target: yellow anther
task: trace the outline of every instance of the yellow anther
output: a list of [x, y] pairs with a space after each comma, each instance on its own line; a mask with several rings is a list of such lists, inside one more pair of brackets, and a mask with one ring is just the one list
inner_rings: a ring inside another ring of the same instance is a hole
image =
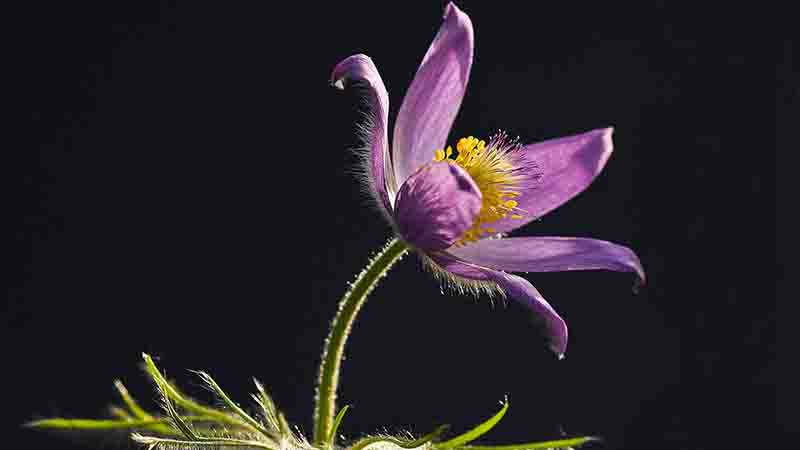
[[459, 241], [455, 245], [459, 247], [475, 241], [488, 234], [496, 234], [498, 229], [485, 226], [502, 219], [522, 219], [522, 215], [516, 213], [521, 212], [517, 207], [519, 202], [512, 199], [520, 196], [520, 192], [513, 190], [523, 178], [515, 173], [513, 162], [508, 156], [509, 147], [503, 145], [487, 147], [486, 141], [477, 139], [473, 135], [459, 139], [456, 143], [457, 154], [454, 159], [449, 159], [453, 154], [453, 148], [449, 146], [444, 150], [439, 149], [435, 150], [434, 161], [447, 160], [462, 167], [470, 175], [482, 194], [482, 207], [472, 227], [466, 231]]

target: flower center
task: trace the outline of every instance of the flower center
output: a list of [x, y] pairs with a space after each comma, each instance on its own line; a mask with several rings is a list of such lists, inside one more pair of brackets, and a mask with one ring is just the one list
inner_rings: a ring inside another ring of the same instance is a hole
[[468, 173], [482, 193], [482, 204], [481, 209], [474, 223], [455, 244], [457, 247], [476, 241], [485, 235], [497, 233], [489, 224], [505, 218], [522, 219], [524, 211], [517, 207], [518, 203], [515, 199], [520, 195], [517, 188], [525, 177], [514, 162], [513, 153], [519, 146], [514, 142], [509, 142], [504, 134], [498, 134], [487, 143], [472, 136], [460, 139], [456, 146], [457, 155], [454, 155], [452, 147], [448, 146], [445, 150], [439, 149], [435, 151], [434, 161], [446, 161], [460, 166]]

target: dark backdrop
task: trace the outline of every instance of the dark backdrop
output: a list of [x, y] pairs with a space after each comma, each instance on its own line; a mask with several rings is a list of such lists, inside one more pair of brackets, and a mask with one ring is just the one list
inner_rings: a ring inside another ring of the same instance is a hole
[[[153, 395], [138, 369], [142, 350], [158, 355], [169, 375], [196, 387], [187, 369], [207, 369], [243, 403], [254, 375], [267, 385], [291, 420], [309, 433], [316, 364], [329, 321], [347, 284], [391, 233], [352, 177], [359, 102], [354, 92], [340, 93], [328, 86], [329, 71], [341, 58], [363, 51], [376, 61], [390, 94], [393, 119], [420, 60], [440, 24], [441, 2], [362, 4], [296, 2], [278, 7], [266, 2], [235, 6], [202, 3], [152, 5], [138, 2], [136, 6], [31, 5], [11, 12], [14, 37], [8, 68], [14, 113], [23, 119], [3, 150], [7, 199], [2, 220], [9, 226], [7, 300], [2, 311], [5, 433], [20, 448], [111, 448], [125, 438], [76, 441], [20, 429], [17, 424], [41, 416], [97, 417], [114, 397], [110, 381], [119, 376], [149, 405]], [[639, 7], [537, 1], [528, 6], [464, 1], [459, 4], [474, 20], [477, 52], [469, 88], [451, 137], [486, 135], [500, 127], [528, 142], [614, 125], [616, 149], [606, 169], [585, 194], [516, 234], [590, 236], [629, 245], [641, 256], [650, 282], [639, 295], [632, 295], [630, 275], [600, 272], [527, 274], [570, 323], [571, 339], [566, 361], [556, 361], [519, 307], [442, 293], [413, 257], [406, 258], [379, 287], [357, 323], [347, 353], [340, 399], [354, 406], [342, 428], [351, 437], [380, 430], [425, 432], [444, 422], [462, 430], [493, 413], [506, 394], [512, 410], [485, 442], [509, 443], [588, 433], [606, 437], [605, 449], [709, 449], [758, 443], [775, 419], [776, 339], [774, 306], [774, 153], [753, 125], [772, 120], [755, 107], [764, 92], [751, 88], [756, 70], [750, 57], [759, 44], [731, 13], [654, 3]]]

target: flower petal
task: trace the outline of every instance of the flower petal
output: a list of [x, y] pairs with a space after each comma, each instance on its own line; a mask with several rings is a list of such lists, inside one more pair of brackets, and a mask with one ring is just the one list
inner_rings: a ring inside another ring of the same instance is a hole
[[636, 273], [641, 282], [645, 282], [645, 274], [641, 264], [635, 253], [626, 247], [605, 241], [585, 238], [565, 237], [517, 237], [498, 239], [484, 239], [459, 248], [454, 247], [448, 251], [461, 259], [483, 266], [499, 270], [518, 272], [543, 272], [585, 270], [607, 270]]
[[542, 324], [551, 349], [555, 352], [559, 359], [563, 358], [566, 351], [568, 336], [568, 330], [565, 322], [531, 283], [521, 277], [467, 262], [445, 253], [435, 253], [427, 255], [443, 269], [458, 276], [473, 280], [494, 282], [504, 291], [507, 296], [518, 302], [530, 310], [536, 320]]
[[550, 349], [557, 355], [559, 359], [563, 359], [566, 351], [568, 336], [568, 330], [565, 322], [532, 284], [522, 277], [502, 272], [495, 271], [493, 279], [506, 293], [510, 297], [529, 309], [534, 314], [535, 318], [541, 321], [546, 333]]
[[368, 151], [366, 164], [370, 190], [391, 216], [392, 204], [397, 185], [394, 178], [394, 172], [391, 166], [387, 136], [389, 103], [387, 91], [375, 65], [367, 55], [357, 54], [344, 59], [335, 67], [331, 76], [331, 84], [339, 89], [344, 89], [350, 82], [360, 82], [366, 91], [369, 119], [364, 133]]
[[429, 163], [421, 168], [406, 180], [399, 190], [396, 201], [395, 222], [400, 235], [408, 242], [423, 251], [434, 251], [443, 250], [453, 245], [473, 225], [482, 205], [481, 192], [467, 172], [458, 165], [442, 161]]
[[605, 128], [567, 137], [549, 140], [524, 146], [515, 155], [519, 160], [515, 163], [530, 169], [536, 174], [536, 178], [515, 189], [522, 194], [516, 199], [518, 208], [524, 212], [521, 219], [504, 218], [489, 225], [499, 233], [507, 232], [524, 225], [542, 216], [566, 202], [585, 189], [602, 170], [613, 150], [612, 134], [614, 128]]
[[443, 23], [427, 52], [404, 99], [395, 124], [393, 146], [394, 167], [396, 171], [396, 178], [400, 184], [420, 167], [434, 158], [434, 150], [443, 148], [465, 92], [473, 57], [473, 30], [470, 18], [450, 2], [445, 9]]

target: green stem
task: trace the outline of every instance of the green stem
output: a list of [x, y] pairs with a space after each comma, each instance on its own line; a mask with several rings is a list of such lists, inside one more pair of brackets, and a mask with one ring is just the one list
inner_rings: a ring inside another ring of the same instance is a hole
[[325, 343], [320, 366], [314, 413], [314, 441], [318, 448], [328, 448], [333, 438], [331, 434], [336, 410], [336, 394], [345, 345], [357, 315], [368, 296], [380, 280], [388, 271], [408, 250], [407, 244], [393, 237], [360, 274], [340, 302], [338, 311], [332, 323], [331, 329]]

